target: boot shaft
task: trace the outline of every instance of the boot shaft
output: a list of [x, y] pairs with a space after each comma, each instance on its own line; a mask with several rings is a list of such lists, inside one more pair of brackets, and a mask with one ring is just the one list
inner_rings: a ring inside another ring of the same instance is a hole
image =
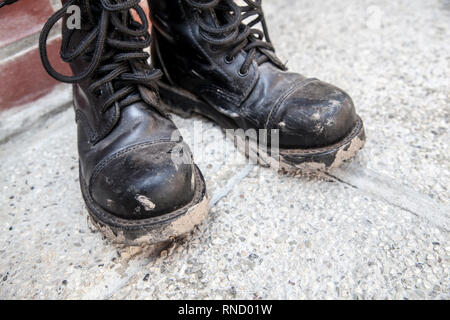
[[[239, 13], [239, 9], [233, 1], [217, 2], [210, 5], [204, 5], [200, 2], [189, 0], [178, 1], [174, 0], [163, 1], [157, 0], [149, 0], [150, 14], [153, 28], [154, 44], [152, 48], [152, 56], [155, 66], [163, 70], [167, 82], [174, 84], [182, 84], [190, 90], [200, 90], [203, 97], [217, 105], [233, 105], [237, 107], [249, 94], [258, 80], [257, 64], [251, 60], [244, 73], [241, 69], [247, 60], [247, 53], [241, 50], [233, 54], [231, 60], [229, 55], [236, 44], [238, 34], [237, 29], [241, 23], [240, 14], [233, 16], [229, 15], [229, 9]], [[218, 3], [228, 5], [219, 7]]]
[[[240, 7], [235, 0], [200, 1], [196, 0], [149, 0], [150, 12], [153, 27], [154, 43], [152, 50], [152, 55], [155, 65], [164, 71], [166, 83], [181, 86], [189, 90], [194, 90], [206, 100], [219, 108], [224, 105], [238, 108], [253, 90], [260, 76], [259, 71], [259, 66], [266, 62], [281, 70], [285, 70], [284, 65], [279, 61], [269, 40], [268, 34], [260, 1], [254, 1], [246, 0], [246, 6]], [[260, 29], [255, 27], [260, 22]]]
[[[77, 118], [84, 128], [80, 134], [84, 135], [86, 140], [96, 143], [108, 135], [119, 121], [121, 110], [135, 102], [144, 101], [158, 110], [159, 102], [152, 83], [161, 76], [160, 72], [151, 68], [147, 62], [149, 55], [142, 50], [152, 43], [148, 30], [148, 21], [143, 10], [139, 6], [137, 0], [123, 0], [119, 2], [110, 1], [62, 0], [63, 8], [52, 16], [42, 30], [40, 42], [41, 54], [44, 66], [52, 77], [64, 82], [73, 83], [74, 91], [74, 105], [76, 110]], [[47, 57], [45, 48], [48, 35], [51, 29], [60, 20], [62, 20], [62, 38], [61, 58], [70, 65], [74, 75], [70, 76], [61, 75], [53, 69]], [[72, 6], [77, 6], [81, 15], [81, 22], [75, 27], [71, 27], [68, 23], [72, 13], [68, 9]], [[143, 23], [138, 23], [133, 19], [130, 11], [132, 7], [138, 13]]]

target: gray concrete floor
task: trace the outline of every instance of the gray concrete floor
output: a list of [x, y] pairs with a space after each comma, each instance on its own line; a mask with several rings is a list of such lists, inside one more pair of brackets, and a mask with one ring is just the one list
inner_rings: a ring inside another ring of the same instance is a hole
[[[354, 161], [322, 178], [298, 178], [281, 176], [272, 170], [245, 163], [243, 156], [225, 157], [232, 145], [225, 141], [220, 129], [200, 118], [185, 120], [174, 117], [190, 145], [205, 176], [214, 202], [209, 218], [185, 239], [181, 239], [157, 256], [135, 249], [117, 249], [89, 226], [78, 186], [74, 114], [71, 109], [42, 117], [25, 132], [3, 140], [0, 146], [0, 299], [28, 298], [161, 299], [167, 298], [320, 299], [324, 298], [363, 299], [449, 299], [450, 134], [448, 130], [450, 118], [450, 2], [434, 0], [373, 0], [369, 1], [333, 0], [265, 0], [267, 19], [279, 54], [293, 70], [336, 84], [351, 94], [366, 125], [368, 138], [366, 148]], [[33, 107], [40, 109], [59, 94], [67, 98], [68, 87], [60, 87], [51, 98], [44, 98]], [[29, 123], [15, 115], [16, 131]], [[194, 124], [203, 133], [202, 138], [192, 136]]]

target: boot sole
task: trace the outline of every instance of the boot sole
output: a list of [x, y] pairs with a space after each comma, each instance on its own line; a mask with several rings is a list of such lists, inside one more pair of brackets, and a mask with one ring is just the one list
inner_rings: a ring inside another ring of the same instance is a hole
[[[271, 167], [279, 171], [290, 174], [309, 174], [317, 172], [325, 172], [340, 166], [344, 162], [356, 156], [357, 152], [364, 147], [366, 138], [363, 123], [360, 117], [358, 116], [356, 125], [352, 130], [345, 138], [338, 142], [328, 146], [318, 148], [302, 149], [268, 149], [263, 147], [255, 141], [238, 135], [232, 137], [237, 148], [249, 158], [256, 156], [258, 164], [268, 167]], [[184, 118], [192, 117], [195, 114], [199, 114], [213, 121], [223, 128], [239, 129], [223, 115], [188, 91], [170, 86], [159, 81], [160, 96], [166, 108], [170, 111]]]
[[195, 173], [196, 189], [193, 200], [184, 207], [174, 211], [157, 217], [139, 220], [129, 220], [117, 217], [106, 211], [92, 199], [87, 187], [82, 178], [80, 180], [82, 194], [86, 204], [90, 219], [95, 227], [105, 235], [112, 243], [127, 246], [138, 246], [160, 244], [186, 234], [190, 232], [206, 218], [209, 212], [209, 198], [206, 191], [206, 185], [203, 177], [199, 169], [195, 166]]

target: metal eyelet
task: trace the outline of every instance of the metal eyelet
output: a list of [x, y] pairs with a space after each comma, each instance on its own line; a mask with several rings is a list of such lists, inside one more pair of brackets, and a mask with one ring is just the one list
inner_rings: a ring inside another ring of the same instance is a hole
[[238, 74], [238, 75], [242, 77], [246, 77], [249, 73], [249, 70], [247, 70], [244, 74], [241, 69], [240, 71], [239, 69]]
[[230, 64], [232, 64], [234, 62], [235, 58], [236, 57], [231, 57], [225, 56], [224, 59], [225, 63]]

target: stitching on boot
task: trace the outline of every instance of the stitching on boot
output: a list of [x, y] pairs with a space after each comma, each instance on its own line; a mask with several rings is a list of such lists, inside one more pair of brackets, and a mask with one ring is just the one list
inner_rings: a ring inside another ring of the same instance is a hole
[[279, 108], [282, 104], [295, 90], [303, 87], [309, 84], [319, 80], [315, 78], [306, 78], [308, 79], [304, 79], [297, 81], [285, 91], [283, 95], [279, 97], [277, 101], [272, 109], [269, 114], [264, 128], [267, 129], [269, 126], [273, 121], [273, 117], [276, 115]]

